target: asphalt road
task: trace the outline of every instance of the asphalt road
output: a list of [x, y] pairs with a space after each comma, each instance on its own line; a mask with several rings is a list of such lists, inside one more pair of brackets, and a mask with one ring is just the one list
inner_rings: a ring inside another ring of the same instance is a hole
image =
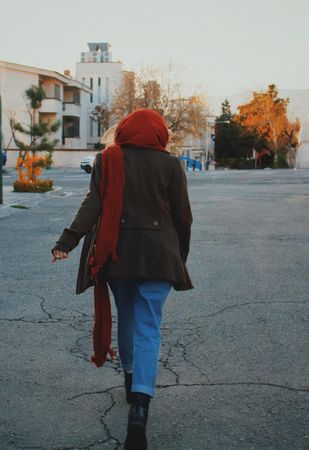
[[[166, 304], [162, 333], [162, 347], [156, 398], [151, 402], [148, 433], [150, 450], [217, 450], [260, 449], [297, 450], [309, 448], [308, 412], [309, 408], [309, 349], [308, 314], [309, 292], [309, 171], [246, 171], [240, 172], [189, 173], [189, 184], [194, 220], [189, 269], [196, 289], [185, 293], [172, 293]], [[46, 196], [28, 209], [14, 210], [14, 214], [0, 220], [1, 239], [0, 376], [0, 450], [122, 449], [125, 436], [128, 407], [125, 402], [119, 363], [108, 362], [101, 370], [91, 364], [92, 292], [75, 297], [74, 291], [80, 247], [73, 252], [68, 260], [50, 264], [50, 248], [64, 227], [69, 224], [87, 188], [90, 176], [77, 170], [52, 170], [47, 173], [68, 194], [55, 197]], [[14, 180], [14, 171], [3, 177], [7, 186]]]

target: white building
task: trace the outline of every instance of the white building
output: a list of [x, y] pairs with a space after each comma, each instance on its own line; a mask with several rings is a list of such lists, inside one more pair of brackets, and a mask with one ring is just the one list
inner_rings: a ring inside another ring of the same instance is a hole
[[58, 131], [51, 136], [52, 139], [59, 139], [58, 149], [85, 149], [87, 138], [87, 127], [85, 110], [88, 98], [91, 91], [88, 87], [70, 77], [69, 72], [64, 75], [54, 71], [37, 68], [3, 61], [0, 61], [0, 92], [2, 99], [2, 119], [3, 149], [17, 149], [13, 140], [9, 122], [10, 117], [13, 113], [17, 121], [23, 124], [29, 125], [29, 116], [25, 96], [25, 91], [34, 85], [42, 87], [46, 95], [39, 112], [40, 120], [53, 122], [60, 120], [62, 124]]
[[299, 118], [301, 122], [300, 145], [297, 151], [296, 158], [296, 169], [309, 169], [309, 89], [295, 89], [293, 90], [287, 90], [279, 91], [279, 94], [283, 97], [289, 98], [290, 100], [288, 108], [289, 115], [292, 119]]
[[112, 102], [115, 91], [120, 85], [122, 78], [122, 62], [112, 62], [112, 55], [110, 52], [110, 45], [107, 43], [88, 43], [89, 51], [81, 53], [81, 61], [76, 63], [76, 78], [82, 83], [87, 85], [92, 91], [87, 103], [87, 143], [89, 148], [93, 148], [94, 144], [99, 142], [104, 130], [101, 130], [99, 124], [94, 122], [90, 117], [91, 112], [94, 111], [95, 107], [104, 103], [110, 106]]
[[309, 169], [309, 115], [302, 123], [300, 146], [297, 152], [296, 164], [296, 168], [298, 168]]

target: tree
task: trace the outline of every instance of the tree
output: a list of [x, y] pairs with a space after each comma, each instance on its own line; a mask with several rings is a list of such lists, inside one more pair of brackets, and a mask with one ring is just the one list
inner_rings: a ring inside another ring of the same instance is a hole
[[[215, 130], [215, 149], [216, 161], [220, 164], [231, 168], [240, 169], [253, 167], [251, 161], [253, 153], [253, 149], [259, 151], [265, 148], [265, 139], [254, 130], [242, 125], [237, 119], [236, 115], [231, 113], [231, 107], [229, 101], [226, 99], [222, 104], [221, 115], [216, 119]], [[221, 123], [227, 121], [230, 123]]]
[[181, 93], [181, 88], [180, 84], [176, 79], [170, 67], [165, 70], [160, 71], [155, 69], [145, 68], [137, 75], [131, 72], [124, 73], [122, 83], [115, 96], [112, 108], [113, 118], [118, 121], [134, 110], [141, 108], [149, 108], [157, 111], [165, 117], [172, 136], [172, 141], [178, 145], [189, 134], [195, 136], [202, 136], [206, 129], [207, 124], [206, 111], [206, 105], [202, 96], [197, 94], [186, 97]]
[[287, 126], [283, 131], [283, 133], [285, 136], [285, 143], [286, 147], [283, 151], [285, 154], [285, 159], [289, 167], [291, 168], [295, 167], [297, 150], [299, 146], [301, 125], [301, 124], [298, 118], [293, 122], [289, 122]]
[[111, 117], [111, 109], [108, 104], [104, 103], [100, 104], [102, 105], [97, 105], [94, 110], [90, 113], [90, 119], [97, 123], [100, 131], [100, 137], [103, 135], [106, 130], [110, 127]]
[[162, 113], [162, 109], [161, 86], [157, 80], [147, 80], [145, 81], [138, 77], [136, 82], [138, 83], [135, 101], [135, 109], [140, 108], [152, 109]]
[[117, 122], [132, 112], [136, 109], [136, 86], [135, 73], [127, 71], [123, 72], [122, 81], [119, 88], [116, 92], [114, 97], [112, 106], [111, 111], [113, 122]]
[[202, 137], [207, 127], [206, 106], [202, 97], [194, 95], [187, 98], [180, 97], [172, 98], [170, 99], [166, 108], [165, 107], [164, 115], [168, 125], [168, 127], [174, 135], [174, 140], [180, 143], [189, 135], [197, 137]]
[[221, 114], [217, 121], [231, 121], [233, 117], [233, 115], [231, 111], [231, 107], [230, 103], [228, 99], [226, 99], [222, 102], [221, 109]]
[[[289, 99], [278, 98], [278, 91], [275, 85], [271, 84], [265, 92], [253, 92], [253, 98], [249, 103], [238, 106], [238, 113], [235, 119], [242, 125], [261, 136], [266, 140], [267, 146], [273, 156], [275, 165], [279, 154], [286, 153], [292, 144], [295, 148], [296, 143], [295, 138], [299, 125], [297, 121], [294, 123], [289, 121], [287, 115], [287, 110]], [[290, 136], [294, 136], [292, 140]]]
[[[14, 113], [10, 118], [10, 124], [14, 141], [19, 150], [16, 167], [18, 172], [18, 179], [14, 184], [14, 190], [25, 191], [43, 191], [52, 189], [52, 180], [39, 180], [38, 178], [44, 168], [51, 164], [52, 154], [53, 150], [58, 143], [57, 139], [50, 140], [49, 136], [57, 131], [61, 124], [59, 120], [52, 123], [41, 121], [39, 113], [45, 94], [41, 87], [34, 85], [25, 91], [28, 112], [30, 121], [30, 125], [23, 125], [15, 119]], [[37, 152], [46, 151], [45, 156], [38, 156]], [[26, 142], [22, 141], [20, 135], [25, 135]]]

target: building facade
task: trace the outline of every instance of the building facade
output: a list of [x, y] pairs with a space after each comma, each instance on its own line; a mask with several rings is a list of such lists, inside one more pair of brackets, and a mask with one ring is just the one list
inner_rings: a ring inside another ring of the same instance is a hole
[[112, 62], [112, 55], [110, 51], [110, 45], [107, 43], [88, 43], [89, 51], [81, 53], [81, 61], [76, 63], [76, 77], [79, 82], [88, 86], [91, 90], [91, 94], [88, 99], [86, 110], [87, 134], [87, 147], [92, 148], [99, 142], [104, 132], [99, 124], [91, 119], [91, 112], [95, 110], [95, 107], [104, 104], [110, 107], [112, 103], [115, 92], [120, 85], [122, 78], [123, 64], [120, 62]]
[[[10, 117], [13, 115], [17, 121], [25, 125], [29, 125], [29, 116], [24, 92], [32, 86], [41, 86], [44, 91], [46, 96], [39, 111], [39, 120], [54, 122], [59, 120], [62, 125], [57, 132], [52, 134], [50, 137], [59, 141], [57, 148], [62, 149], [85, 149], [87, 142], [87, 126], [85, 110], [91, 91], [88, 87], [77, 81], [72, 79], [67, 70], [65, 75], [57, 72], [13, 63], [0, 61], [0, 92], [2, 99], [2, 122], [3, 144], [3, 149], [17, 149], [12, 137], [10, 125]], [[27, 139], [23, 135], [22, 139]]]
[[309, 169], [309, 115], [307, 118], [303, 120], [302, 125], [300, 143], [299, 149], [297, 151], [296, 164], [296, 168], [301, 169], [301, 168], [305, 169]]

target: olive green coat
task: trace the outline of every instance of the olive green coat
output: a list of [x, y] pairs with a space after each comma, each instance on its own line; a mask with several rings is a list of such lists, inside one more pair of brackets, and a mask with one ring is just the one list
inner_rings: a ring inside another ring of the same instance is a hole
[[[101, 272], [105, 278], [135, 278], [147, 280], [170, 280], [176, 290], [185, 290], [193, 288], [185, 264], [189, 250], [190, 234], [192, 218], [187, 189], [187, 181], [179, 159], [163, 152], [132, 148], [123, 148], [125, 159], [125, 187], [123, 195], [123, 207], [117, 251], [117, 262], [108, 261]], [[53, 249], [58, 249], [68, 252], [78, 245], [81, 238], [85, 236], [80, 261], [76, 290], [79, 294], [93, 284], [90, 275], [88, 261], [92, 251], [102, 207], [100, 198], [101, 152], [96, 157], [92, 172], [89, 190], [79, 209], [71, 226], [65, 229]]]

